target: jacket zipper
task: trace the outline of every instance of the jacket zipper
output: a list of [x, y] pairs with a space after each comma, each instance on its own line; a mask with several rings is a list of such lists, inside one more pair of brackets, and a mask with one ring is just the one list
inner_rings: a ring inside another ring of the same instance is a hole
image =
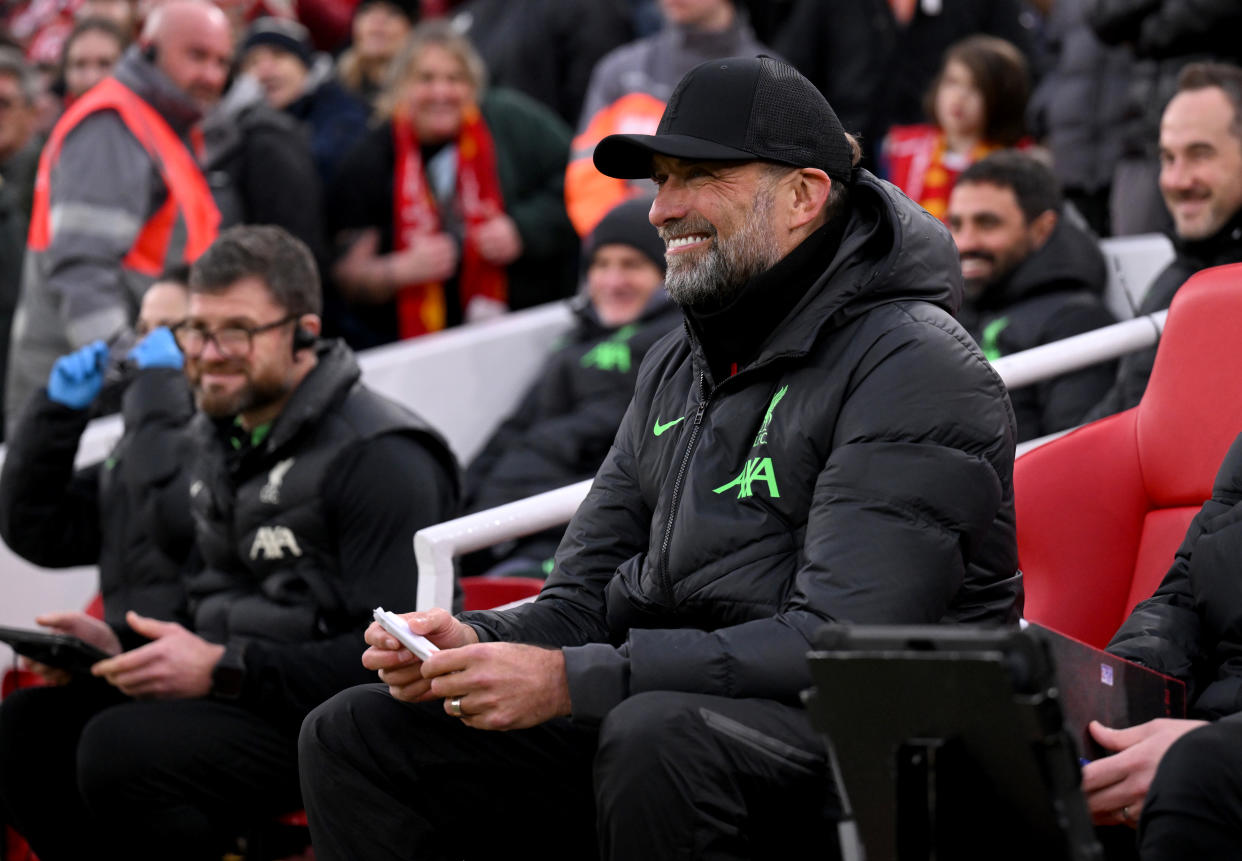
[[672, 606], [673, 592], [668, 567], [668, 560], [671, 537], [685, 475], [702, 423], [704, 415], [710, 399], [705, 386], [705, 373], [700, 370], [699, 381], [700, 402], [693, 420], [690, 436], [675, 480], [670, 503], [670, 507], [661, 547], [659, 568], [660, 582], [665, 594], [665, 604]]

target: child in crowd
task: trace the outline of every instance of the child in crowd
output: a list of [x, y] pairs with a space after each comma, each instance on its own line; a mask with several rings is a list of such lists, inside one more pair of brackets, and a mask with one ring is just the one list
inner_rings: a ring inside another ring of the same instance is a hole
[[1025, 136], [1024, 116], [1030, 88], [1027, 64], [1020, 51], [1006, 40], [978, 34], [958, 42], [947, 51], [940, 72], [928, 92], [925, 109], [932, 123], [893, 127], [882, 144], [881, 165], [884, 176], [938, 218], [946, 218], [948, 198], [958, 175], [968, 166], [1001, 148], [1030, 146]]

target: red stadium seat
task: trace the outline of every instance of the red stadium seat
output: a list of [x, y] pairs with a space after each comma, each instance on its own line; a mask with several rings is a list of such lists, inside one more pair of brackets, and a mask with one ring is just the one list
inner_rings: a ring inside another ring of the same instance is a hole
[[1134, 606], [1153, 592], [1169, 567], [1191, 519], [1211, 493], [1212, 482], [1226, 451], [1242, 427], [1242, 268], [1241, 263], [1202, 271], [1178, 291], [1169, 314], [1147, 391], [1138, 407], [1086, 426], [1024, 455], [1016, 462], [1014, 479], [1020, 564], [1026, 578], [1026, 618], [1097, 646], [1105, 645]]
[[463, 595], [463, 609], [469, 610], [489, 609], [538, 595], [544, 581], [538, 578], [514, 576], [491, 577], [480, 576], [460, 578]]

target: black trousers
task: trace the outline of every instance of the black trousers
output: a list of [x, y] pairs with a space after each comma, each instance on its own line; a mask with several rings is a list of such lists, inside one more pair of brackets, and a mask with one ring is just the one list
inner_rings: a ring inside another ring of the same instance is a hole
[[1161, 760], [1144, 805], [1140, 828], [1140, 857], [1145, 861], [1193, 859], [1197, 861], [1235, 861], [1242, 856], [1242, 723], [1226, 719], [1187, 733], [1172, 745]]
[[786, 857], [820, 846], [819, 858], [836, 856], [836, 800], [830, 784], [824, 747], [804, 711], [767, 700], [741, 700], [666, 691], [634, 695], [612, 711], [596, 732], [561, 719], [527, 730], [504, 733], [474, 730], [446, 714], [440, 701], [414, 705], [393, 700], [381, 684], [348, 689], [314, 711], [303, 724], [300, 746], [303, 791], [318, 861], [530, 857], [580, 859], [716, 859]]
[[132, 701], [102, 683], [74, 683], [68, 686], [20, 690], [0, 703], [0, 814], [25, 837], [42, 861], [93, 859], [219, 859], [224, 845], [252, 824], [301, 806], [296, 767], [296, 738], [237, 706], [207, 700]]

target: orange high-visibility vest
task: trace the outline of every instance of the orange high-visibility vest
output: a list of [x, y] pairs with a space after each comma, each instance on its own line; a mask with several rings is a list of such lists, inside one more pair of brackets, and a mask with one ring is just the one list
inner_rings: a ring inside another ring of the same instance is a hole
[[114, 110], [153, 160], [168, 190], [167, 200], [147, 221], [122, 262], [125, 267], [155, 278], [164, 270], [168, 244], [179, 213], [186, 227], [185, 263], [193, 261], [214, 241], [218, 231], [220, 216], [205, 178], [191, 152], [159, 113], [134, 92], [110, 76], [78, 98], [55, 125], [40, 156], [34, 191], [28, 245], [33, 251], [45, 251], [51, 242], [50, 203], [50, 173], [59, 156], [64, 139], [85, 117], [102, 110]]
[[656, 131], [665, 107], [664, 102], [648, 94], [635, 92], [625, 95], [596, 113], [582, 132], [573, 139], [571, 160], [567, 168], [564, 185], [566, 206], [570, 219], [580, 236], [586, 236], [613, 207], [638, 193], [629, 181], [605, 176], [596, 169], [592, 160], [594, 148], [605, 136], [615, 133], [651, 134]]

